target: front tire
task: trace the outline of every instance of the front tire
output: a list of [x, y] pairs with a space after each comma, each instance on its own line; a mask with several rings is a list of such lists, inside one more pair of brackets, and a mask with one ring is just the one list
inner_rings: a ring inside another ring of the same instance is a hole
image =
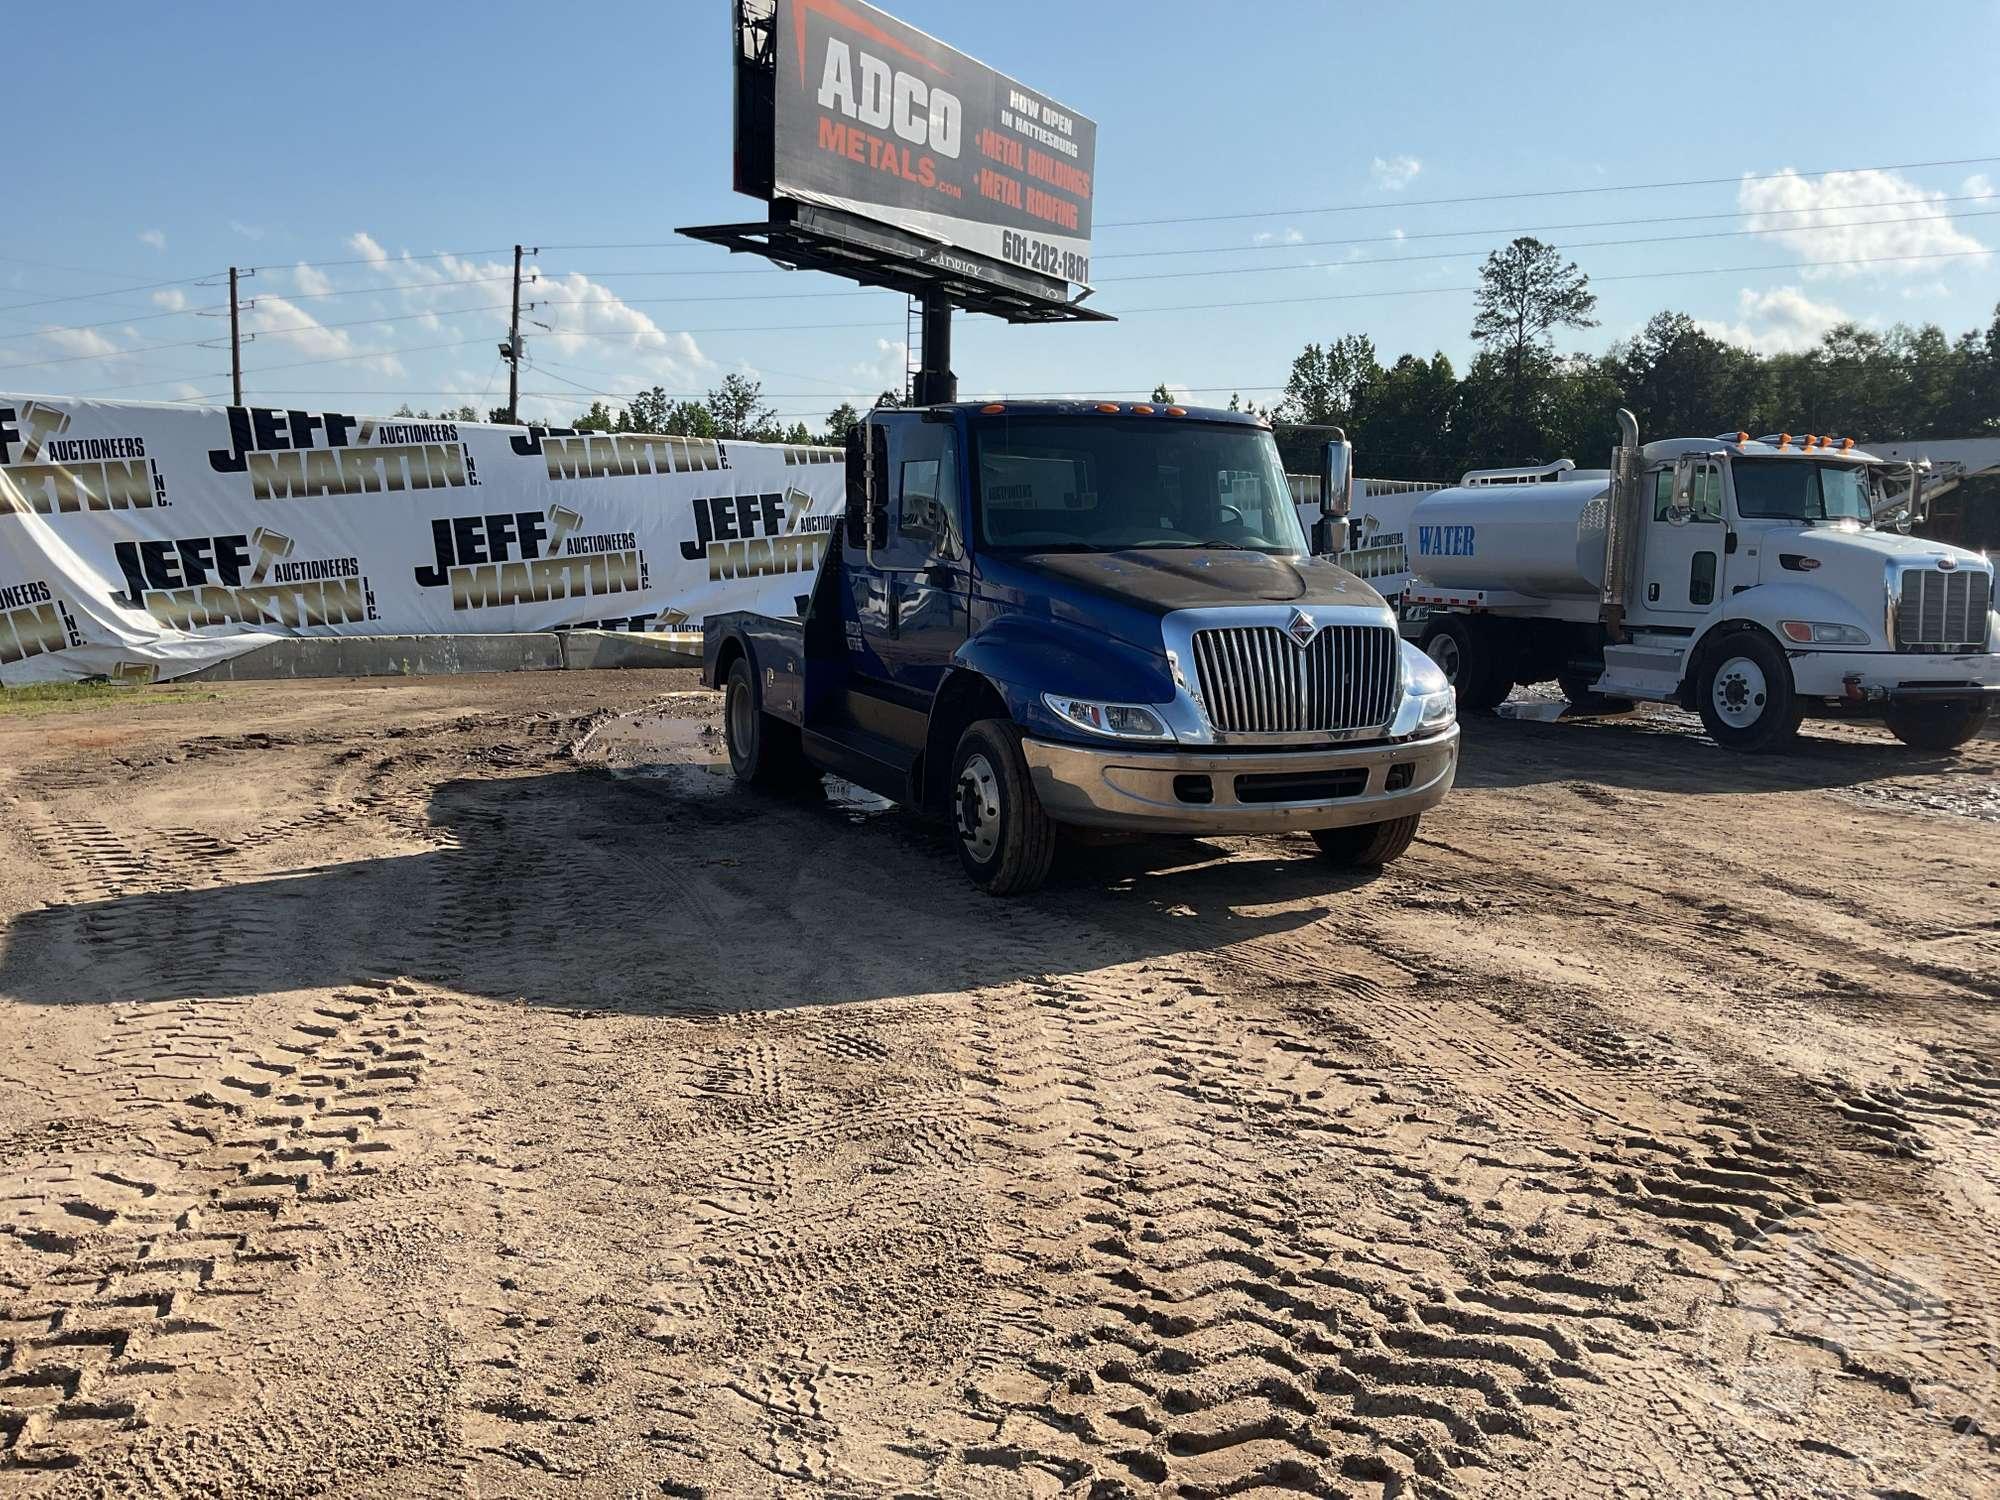
[[1797, 701], [1788, 661], [1774, 642], [1761, 633], [1741, 632], [1714, 643], [1704, 652], [1696, 686], [1697, 706], [1706, 729], [1721, 747], [1742, 753], [1768, 753], [1784, 749], [1791, 743], [1803, 718], [1803, 705]]
[[1495, 631], [1475, 628], [1467, 616], [1446, 614], [1435, 619], [1425, 631], [1420, 645], [1456, 690], [1459, 709], [1468, 712], [1489, 712], [1506, 698], [1512, 687], [1511, 677], [1501, 660]]
[[1893, 702], [1885, 709], [1885, 722], [1891, 732], [1906, 745], [1919, 750], [1938, 752], [1955, 750], [1981, 734], [1989, 720], [1990, 706], [1986, 701], [1954, 700], [1950, 701], [1897, 704]]
[[1024, 894], [1041, 886], [1052, 866], [1056, 843], [1056, 827], [1041, 806], [1021, 747], [1019, 730], [1006, 720], [984, 719], [971, 724], [960, 738], [953, 759], [949, 809], [960, 862], [973, 882], [992, 896]]
[[1311, 833], [1324, 861], [1342, 868], [1378, 867], [1399, 858], [1411, 846], [1419, 827], [1421, 814], [1384, 822], [1318, 830]]

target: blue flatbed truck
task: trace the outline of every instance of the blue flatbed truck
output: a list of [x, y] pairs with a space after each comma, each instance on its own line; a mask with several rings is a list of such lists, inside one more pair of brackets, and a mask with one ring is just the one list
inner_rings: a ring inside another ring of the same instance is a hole
[[1192, 836], [1303, 830], [1334, 865], [1375, 866], [1399, 856], [1454, 781], [1459, 740], [1453, 691], [1435, 664], [1403, 639], [1383, 597], [1325, 557], [1352, 463], [1343, 440], [1325, 445], [1323, 545], [1307, 543], [1269, 424], [1248, 414], [1149, 403], [1010, 401], [874, 411], [847, 437], [845, 513], [797, 617], [731, 612], [704, 621], [704, 682], [723, 691], [727, 754], [741, 781], [769, 788], [799, 787], [829, 772], [885, 797], [949, 819], [966, 874], [996, 896], [1032, 890], [1048, 875], [1061, 826]]

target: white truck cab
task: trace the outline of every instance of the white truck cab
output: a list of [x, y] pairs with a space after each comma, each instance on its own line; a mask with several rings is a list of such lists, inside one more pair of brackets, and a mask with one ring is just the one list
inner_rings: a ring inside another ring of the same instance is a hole
[[1636, 700], [1677, 701], [1698, 711], [1718, 744], [1750, 752], [1783, 747], [1806, 714], [1880, 717], [1907, 745], [1949, 750], [1979, 734], [2000, 691], [2000, 617], [1994, 613], [1993, 565], [1984, 555], [1907, 535], [1916, 470], [1831, 437], [1739, 433], [1638, 444], [1636, 421], [1621, 411], [1622, 441], [1608, 470], [1582, 471], [1566, 460], [1540, 468], [1470, 471], [1457, 486], [1418, 497], [1404, 523], [1408, 573], [1402, 581], [1406, 627], [1453, 680], [1466, 708], [1492, 707], [1517, 683], [1557, 679], [1574, 702], [1599, 710]]

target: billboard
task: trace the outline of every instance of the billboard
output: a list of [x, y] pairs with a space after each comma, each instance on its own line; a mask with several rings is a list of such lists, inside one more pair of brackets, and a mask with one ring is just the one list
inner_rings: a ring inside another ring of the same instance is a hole
[[171, 678], [290, 636], [511, 633], [579, 629], [674, 633], [696, 628], [708, 612], [742, 609], [788, 614], [811, 583], [846, 498], [840, 449], [419, 419], [366, 419], [336, 412], [254, 407], [205, 408], [0, 394], [0, 686], [89, 676]]
[[1091, 120], [859, 0], [777, 0], [771, 195], [847, 211], [1022, 269], [1089, 286], [1096, 125]]

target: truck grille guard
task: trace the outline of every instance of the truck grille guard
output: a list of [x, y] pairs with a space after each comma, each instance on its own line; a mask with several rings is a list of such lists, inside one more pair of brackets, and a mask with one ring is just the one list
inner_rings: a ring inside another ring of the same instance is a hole
[[1379, 738], [1386, 736], [1402, 701], [1399, 633], [1386, 609], [1351, 606], [1300, 607], [1279, 605], [1174, 611], [1163, 619], [1165, 642], [1181, 697], [1169, 714], [1176, 738], [1183, 744], [1278, 746]]

